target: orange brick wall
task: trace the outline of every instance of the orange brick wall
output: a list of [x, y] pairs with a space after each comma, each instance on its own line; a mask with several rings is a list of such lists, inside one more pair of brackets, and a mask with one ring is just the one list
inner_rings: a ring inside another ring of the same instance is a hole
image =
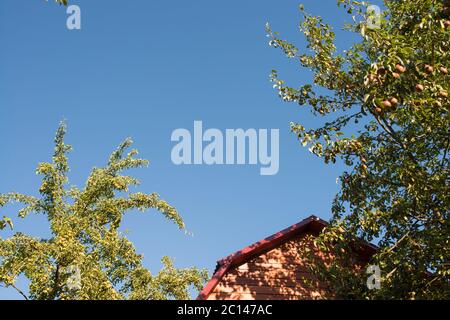
[[264, 300], [268, 299], [272, 300], [281, 299], [319, 299], [327, 297], [324, 287], [309, 274], [303, 258], [302, 260], [304, 249], [308, 247], [313, 250], [311, 237], [306, 236], [302, 236], [287, 242], [276, 248], [228, 271], [209, 296], [208, 300], [228, 299], [239, 300]]

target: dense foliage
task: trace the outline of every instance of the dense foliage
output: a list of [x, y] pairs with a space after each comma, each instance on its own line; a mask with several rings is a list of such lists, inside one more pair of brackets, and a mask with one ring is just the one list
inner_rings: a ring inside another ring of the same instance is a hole
[[[306, 107], [318, 118], [323, 120], [323, 126], [310, 129], [297, 122], [291, 123], [291, 128], [304, 146], [327, 163], [342, 161], [350, 168], [339, 178], [341, 188], [332, 206], [333, 218], [330, 226], [317, 241], [317, 245], [340, 258], [335, 261], [345, 261], [355, 249], [356, 238], [378, 243], [379, 249], [371, 262], [381, 268], [381, 290], [368, 290], [366, 283], [367, 276], [352, 272], [337, 263], [316, 266], [314, 271], [329, 282], [334, 291], [342, 297], [367, 298], [450, 298], [449, 276], [450, 240], [449, 208], [450, 202], [448, 153], [450, 144], [449, 126], [450, 54], [450, 0], [385, 0], [381, 16], [375, 17], [366, 11], [368, 3], [349, 0], [339, 0], [338, 4], [352, 16], [353, 23], [346, 25], [345, 29], [358, 35], [360, 40], [346, 50], [338, 52], [333, 28], [320, 17], [311, 15], [300, 6], [303, 19], [300, 27], [307, 41], [307, 48], [300, 50], [267, 27], [271, 45], [282, 49], [285, 54], [313, 73], [313, 83], [306, 83], [297, 88], [288, 85], [273, 71], [272, 80], [282, 99]], [[368, 20], [380, 23], [369, 25]]]
[[[131, 176], [120, 174], [125, 170], [146, 166], [147, 160], [136, 158], [137, 153], [134, 149], [126, 153], [133, 142], [128, 138], [110, 156], [107, 166], [93, 169], [83, 189], [67, 187], [69, 170], [67, 154], [72, 148], [64, 142], [65, 130], [64, 122], [58, 129], [55, 140], [55, 149], [52, 162], [38, 164], [37, 173], [43, 176], [40, 190], [41, 198], [14, 193], [0, 195], [0, 209], [10, 203], [19, 203], [25, 205], [18, 213], [19, 218], [25, 218], [31, 213], [41, 214], [47, 217], [52, 237], [44, 239], [33, 237], [18, 232], [6, 239], [0, 238], [0, 284], [6, 287], [12, 287], [28, 299], [188, 299], [191, 285], [200, 290], [208, 274], [195, 268], [176, 269], [168, 257], [162, 259], [163, 269], [154, 276], [142, 264], [143, 256], [137, 253], [134, 246], [119, 229], [124, 215], [128, 211], [136, 209], [140, 210], [155, 209], [183, 230], [184, 224], [176, 209], [161, 199], [157, 194], [131, 193], [129, 187], [138, 185], [139, 181]], [[14, 285], [20, 275], [25, 276], [30, 281], [28, 293]], [[13, 226], [11, 220], [5, 216], [0, 222], [0, 230]]]

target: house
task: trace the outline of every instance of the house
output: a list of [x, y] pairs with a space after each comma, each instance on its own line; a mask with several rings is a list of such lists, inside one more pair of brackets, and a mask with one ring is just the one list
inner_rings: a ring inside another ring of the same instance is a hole
[[[197, 300], [287, 300], [332, 298], [332, 294], [329, 289], [314, 278], [307, 267], [304, 257], [304, 249], [314, 250], [314, 254], [321, 258], [326, 259], [324, 255], [316, 249], [313, 243], [314, 238], [329, 224], [325, 221], [315, 216], [311, 216], [306, 219], [232, 254], [217, 262], [217, 267], [211, 279], [200, 293]], [[364, 242], [358, 252], [358, 259], [364, 264], [376, 252], [376, 247], [368, 243]]]

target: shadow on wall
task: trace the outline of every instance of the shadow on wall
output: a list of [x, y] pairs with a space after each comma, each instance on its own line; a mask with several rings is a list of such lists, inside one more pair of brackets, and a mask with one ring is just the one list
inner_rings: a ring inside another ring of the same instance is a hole
[[316, 299], [333, 298], [326, 286], [322, 284], [309, 272], [306, 260], [303, 258], [307, 255], [306, 250], [314, 250], [317, 257], [324, 259], [323, 255], [314, 248], [313, 243], [314, 237], [311, 235], [302, 235], [275, 248], [270, 251], [255, 258], [229, 271], [218, 284], [207, 299], [255, 300], [283, 300]]

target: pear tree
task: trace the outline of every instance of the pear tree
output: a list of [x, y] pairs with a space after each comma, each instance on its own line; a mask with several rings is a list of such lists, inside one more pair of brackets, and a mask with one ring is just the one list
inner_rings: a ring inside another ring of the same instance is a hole
[[[284, 101], [298, 104], [304, 113], [308, 111], [322, 124], [316, 127], [308, 127], [301, 119], [291, 122], [291, 129], [302, 144], [329, 165], [339, 161], [348, 167], [338, 180], [341, 189], [332, 204], [332, 223], [316, 241], [316, 245], [335, 257], [334, 263], [311, 263], [311, 269], [329, 285], [337, 296], [347, 298], [450, 299], [450, 223], [449, 219], [450, 199], [449, 176], [450, 118], [449, 113], [450, 69], [450, 0], [385, 0], [378, 10], [368, 10], [370, 4], [364, 1], [338, 0], [338, 4], [351, 18], [351, 22], [343, 26], [344, 30], [353, 34], [356, 40], [350, 47], [339, 50], [335, 32], [321, 17], [310, 14], [300, 5], [302, 20], [300, 28], [307, 42], [303, 49], [284, 39], [267, 24], [267, 30], [271, 46], [281, 49], [286, 56], [311, 72], [314, 80], [295, 86], [281, 79], [277, 71], [272, 72], [271, 79], [279, 95]], [[358, 249], [359, 239], [375, 243], [380, 247], [367, 263], [377, 266], [381, 270], [380, 289], [368, 289], [364, 269], [347, 267], [357, 264], [350, 253]]]
[[[38, 197], [15, 193], [0, 194], [0, 209], [5, 214], [0, 223], [0, 286], [13, 288], [25, 299], [53, 300], [58, 299], [100, 299], [104, 300], [117, 299], [189, 299], [191, 287], [200, 291], [207, 278], [207, 271], [194, 268], [177, 269], [170, 258], [166, 257], [161, 258], [163, 267], [159, 273], [153, 275], [144, 265], [142, 256], [120, 228], [125, 214], [130, 211], [154, 209], [180, 229], [185, 231], [185, 224], [176, 209], [154, 193], [131, 192], [130, 188], [139, 186], [139, 180], [122, 172], [130, 169], [148, 166], [148, 160], [137, 158], [137, 150], [131, 149], [132, 139], [126, 139], [110, 156], [106, 166], [93, 169], [83, 188], [68, 185], [68, 153], [72, 148], [64, 142], [66, 127], [63, 122], [56, 133], [54, 154], [51, 162], [44, 162], [39, 164], [36, 172], [43, 177]], [[14, 231], [10, 211], [5, 211], [11, 203], [21, 204], [22, 208], [18, 212], [18, 217], [25, 219], [31, 214], [44, 215], [47, 219], [51, 234], [48, 238], [41, 238]], [[29, 283], [28, 291], [17, 286], [17, 279], [21, 276], [27, 278]], [[9, 237], [1, 237], [6, 228], [13, 228], [13, 235]]]

